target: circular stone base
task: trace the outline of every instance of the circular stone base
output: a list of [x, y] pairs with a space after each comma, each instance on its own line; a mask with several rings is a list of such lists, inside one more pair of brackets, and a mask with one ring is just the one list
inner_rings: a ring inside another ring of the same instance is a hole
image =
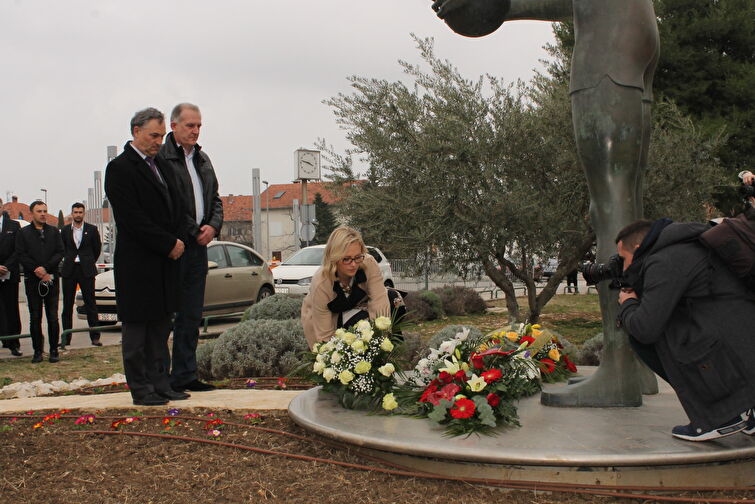
[[[720, 440], [696, 443], [679, 440], [670, 435], [671, 427], [688, 421], [672, 390], [664, 382], [658, 395], [645, 396], [643, 406], [635, 408], [554, 408], [541, 405], [539, 395], [522, 400], [518, 404], [521, 428], [501, 428], [495, 435], [445, 438], [441, 427], [428, 420], [395, 415], [371, 415], [341, 408], [332, 397], [316, 388], [298, 395], [289, 405], [289, 414], [297, 424], [326, 437], [368, 449], [370, 454], [413, 470], [438, 474], [491, 479], [590, 484], [660, 486], [755, 486], [755, 436], [737, 434]], [[546, 385], [548, 389], [563, 385]]]

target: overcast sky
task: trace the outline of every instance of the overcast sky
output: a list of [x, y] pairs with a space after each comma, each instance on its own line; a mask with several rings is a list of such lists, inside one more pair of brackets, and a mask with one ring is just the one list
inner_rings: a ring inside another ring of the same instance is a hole
[[436, 55], [451, 60], [470, 79], [487, 72], [509, 81], [530, 78], [546, 54], [541, 46], [553, 40], [549, 22], [511, 22], [484, 39], [467, 39], [451, 32], [430, 10], [431, 0], [149, 0], [0, 0], [0, 60], [3, 64], [0, 91], [6, 115], [0, 126], [3, 159], [0, 170], [0, 197], [6, 202], [8, 191], [27, 203], [44, 196], [39, 188], [47, 188], [50, 213], [63, 209], [67, 215], [73, 201], [86, 199], [87, 189], [93, 185], [93, 170], [104, 170], [107, 145], [118, 145], [118, 153], [129, 138], [129, 121], [135, 111], [151, 105], [168, 114], [176, 103], [187, 100], [200, 106], [204, 118], [200, 142], [213, 161], [220, 184], [220, 194], [251, 194], [251, 168], [261, 168], [262, 178], [274, 183], [289, 183], [293, 177], [293, 150], [312, 146], [319, 136], [343, 150], [348, 147], [330, 109], [321, 101], [348, 89], [347, 76], [356, 75], [394, 80], [403, 78], [397, 59], [419, 62], [419, 55], [409, 33], [435, 38]]

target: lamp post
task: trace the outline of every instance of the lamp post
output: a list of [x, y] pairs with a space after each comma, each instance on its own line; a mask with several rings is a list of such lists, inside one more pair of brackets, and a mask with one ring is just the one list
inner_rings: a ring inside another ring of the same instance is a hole
[[45, 194], [44, 199], [45, 205], [47, 205], [47, 196], [48, 190], [44, 188], [39, 189]]
[[269, 213], [269, 185], [268, 181], [263, 180], [262, 183], [265, 184], [266, 204], [266, 260], [270, 260], [271, 258], [270, 236]]

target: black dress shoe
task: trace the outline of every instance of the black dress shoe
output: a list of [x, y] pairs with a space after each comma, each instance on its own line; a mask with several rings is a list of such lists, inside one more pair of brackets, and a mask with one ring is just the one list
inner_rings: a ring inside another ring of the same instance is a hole
[[33, 358], [32, 358], [31, 362], [34, 363], [38, 363], [42, 361], [43, 360], [42, 356], [42, 352], [34, 352]]
[[171, 390], [165, 391], [155, 391], [158, 395], [169, 400], [183, 400], [187, 399], [191, 397], [188, 393]]
[[199, 392], [215, 390], [216, 388], [213, 384], [206, 383], [196, 379], [188, 383], [178, 386], [174, 386], [173, 389], [182, 391], [185, 390], [189, 390], [195, 392]]
[[14, 347], [9, 349], [11, 350], [10, 351], [13, 356], [19, 357], [23, 355], [23, 354], [18, 348]]
[[161, 396], [156, 393], [152, 393], [140, 398], [133, 398], [133, 405], [153, 406], [157, 406], [164, 405], [168, 403], [168, 399]]
[[94, 346], [101, 346], [103, 345], [99, 339], [95, 339], [91, 341], [91, 344]]

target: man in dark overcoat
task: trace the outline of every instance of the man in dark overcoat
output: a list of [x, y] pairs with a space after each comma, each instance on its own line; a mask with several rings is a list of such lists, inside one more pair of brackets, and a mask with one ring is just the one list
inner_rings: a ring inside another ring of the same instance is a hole
[[[95, 278], [97, 274], [96, 263], [101, 251], [101, 239], [97, 227], [84, 221], [85, 207], [82, 203], [78, 202], [72, 205], [71, 214], [72, 222], [62, 228], [61, 234], [65, 252], [61, 271], [63, 295], [62, 325], [64, 331], [72, 328], [74, 305], [77, 285], [80, 287], [86, 312], [89, 327], [96, 327], [98, 323], [98, 316], [95, 298]], [[90, 338], [92, 345], [101, 346], [100, 332], [90, 332]], [[72, 335], [68, 333], [61, 345], [70, 345]]]
[[672, 223], [667, 218], [655, 222], [638, 221], [622, 229], [617, 236], [618, 251], [624, 261], [624, 278], [633, 288], [624, 290], [619, 294], [620, 309], [619, 320], [630, 336], [630, 342], [640, 358], [654, 371], [672, 385], [691, 423], [672, 428], [672, 436], [689, 441], [705, 441], [737, 433], [755, 434], [755, 423], [751, 409], [755, 404], [755, 366], [750, 362], [755, 354], [755, 326], [751, 323], [755, 310], [755, 296], [698, 237], [709, 226], [697, 223]]
[[122, 322], [122, 349], [126, 378], [134, 403], [138, 405], [160, 405], [172, 400], [187, 399], [189, 394], [172, 391], [165, 362], [169, 359], [167, 343], [171, 328], [171, 317], [178, 307], [178, 261], [184, 250], [180, 220], [183, 214], [181, 200], [176, 191], [174, 174], [170, 172], [170, 167], [155, 161], [165, 133], [164, 115], [153, 107], [137, 112], [131, 122], [133, 141], [126, 143], [123, 152], [108, 164], [105, 177], [105, 189], [116, 224], [116, 241], [114, 257], [114, 274], [118, 317]]
[[197, 374], [196, 352], [203, 311], [206, 278], [208, 269], [207, 245], [221, 230], [223, 219], [223, 205], [218, 193], [218, 184], [213, 166], [208, 156], [197, 142], [202, 124], [202, 118], [198, 106], [188, 103], [180, 103], [171, 112], [171, 131], [160, 150], [158, 159], [170, 165], [177, 178], [177, 186], [183, 199], [184, 219], [187, 232], [186, 250], [180, 260], [181, 304], [176, 316], [173, 333], [172, 362], [170, 379], [173, 390], [207, 391], [215, 388], [211, 384], [200, 381]]
[[54, 363], [59, 361], [58, 345], [60, 328], [58, 318], [59, 282], [59, 265], [63, 255], [63, 246], [60, 234], [57, 228], [46, 223], [47, 215], [47, 205], [41, 201], [34, 201], [30, 206], [33, 222], [19, 231], [16, 237], [16, 250], [19, 263], [24, 267], [25, 289], [30, 317], [30, 330], [34, 352], [32, 363], [41, 363], [44, 345], [41, 325], [43, 308], [47, 323], [49, 347], [49, 362]]
[[[18, 221], [12, 220], [6, 211], [0, 215], [0, 336], [17, 335], [21, 333], [21, 326], [19, 310], [19, 299], [18, 295], [20, 278], [18, 261], [15, 246], [16, 236], [21, 227]], [[22, 356], [19, 338], [2, 340], [2, 346], [9, 349], [13, 356]]]

